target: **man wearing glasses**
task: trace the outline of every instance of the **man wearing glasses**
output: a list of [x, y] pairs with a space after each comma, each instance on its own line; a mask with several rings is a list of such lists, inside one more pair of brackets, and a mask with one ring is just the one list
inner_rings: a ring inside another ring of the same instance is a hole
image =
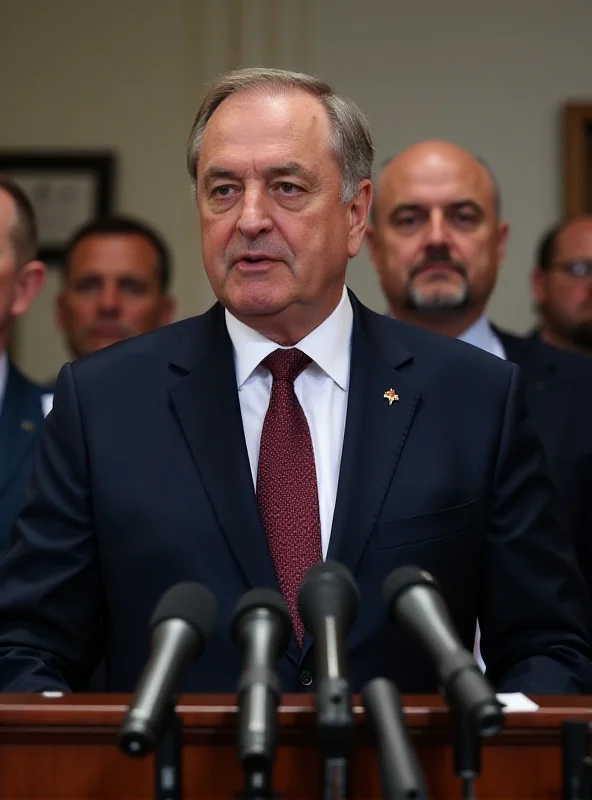
[[532, 291], [539, 314], [540, 326], [537, 335], [543, 341], [555, 347], [571, 350], [588, 356], [592, 356], [592, 215], [585, 215], [555, 226], [545, 234], [537, 249], [536, 265], [532, 275]]
[[[450, 142], [428, 141], [413, 145], [384, 165], [376, 177], [372, 221], [367, 231], [370, 253], [382, 285], [392, 317], [458, 339], [519, 365], [523, 377], [529, 413], [545, 450], [549, 472], [554, 481], [559, 512], [565, 532], [571, 537], [582, 570], [592, 591], [592, 362], [576, 354], [557, 349], [532, 337], [520, 337], [498, 330], [489, 320], [487, 308], [505, 252], [509, 229], [501, 214], [501, 200], [495, 176], [483, 162]], [[572, 304], [588, 322], [592, 348], [592, 281], [589, 264], [583, 268], [585, 254], [592, 260], [592, 216], [587, 219], [587, 251], [566, 236], [572, 226], [563, 230], [552, 263], [558, 265], [545, 273], [545, 281], [565, 285], [565, 298], [571, 285], [580, 299]], [[577, 260], [578, 265], [568, 268], [567, 263]], [[584, 312], [587, 291], [587, 318]]]

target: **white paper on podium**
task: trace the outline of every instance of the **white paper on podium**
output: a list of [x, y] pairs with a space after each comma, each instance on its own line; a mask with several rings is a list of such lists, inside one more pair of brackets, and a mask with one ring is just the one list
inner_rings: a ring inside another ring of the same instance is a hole
[[505, 713], [534, 712], [538, 710], [539, 706], [522, 693], [497, 693], [497, 698], [504, 706], [503, 710]]

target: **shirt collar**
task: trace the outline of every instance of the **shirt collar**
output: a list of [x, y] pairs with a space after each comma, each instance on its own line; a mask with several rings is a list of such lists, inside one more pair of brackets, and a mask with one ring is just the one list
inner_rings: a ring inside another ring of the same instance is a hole
[[[353, 325], [353, 309], [345, 286], [341, 299], [337, 307], [327, 319], [296, 345], [302, 351], [341, 388], [347, 390], [349, 382], [351, 337]], [[225, 318], [227, 327], [233, 346], [237, 382], [239, 390], [265, 357], [275, 350], [279, 345], [238, 320], [225, 309]]]
[[467, 329], [464, 333], [457, 337], [458, 339], [499, 357], [505, 358], [505, 354], [501, 342], [495, 333], [486, 315], [484, 313], [480, 318]]

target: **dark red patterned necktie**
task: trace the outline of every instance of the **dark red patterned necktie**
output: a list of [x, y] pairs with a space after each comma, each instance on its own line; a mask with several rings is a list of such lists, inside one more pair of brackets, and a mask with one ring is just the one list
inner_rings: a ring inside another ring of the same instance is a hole
[[298, 613], [298, 592], [304, 576], [311, 566], [322, 559], [320, 521], [316, 470], [311, 435], [305, 415], [294, 391], [294, 380], [312, 360], [297, 348], [277, 349], [261, 362], [272, 373], [273, 381], [269, 405], [264, 421], [261, 438], [257, 479], [257, 496], [261, 518], [267, 537], [279, 585], [292, 617], [297, 640], [302, 645], [304, 629]]

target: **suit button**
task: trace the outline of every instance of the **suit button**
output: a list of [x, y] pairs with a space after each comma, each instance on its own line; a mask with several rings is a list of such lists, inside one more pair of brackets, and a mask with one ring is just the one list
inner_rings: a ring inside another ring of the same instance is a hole
[[302, 686], [307, 687], [311, 686], [313, 682], [313, 676], [310, 670], [304, 669], [299, 673], [298, 678], [299, 681]]

